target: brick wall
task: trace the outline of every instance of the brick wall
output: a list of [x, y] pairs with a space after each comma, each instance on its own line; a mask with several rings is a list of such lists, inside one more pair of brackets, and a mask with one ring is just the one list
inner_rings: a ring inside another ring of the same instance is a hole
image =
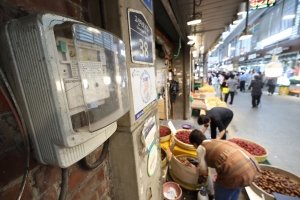
[[[19, 191], [26, 162], [26, 157], [23, 143], [18, 127], [13, 115], [9, 110], [5, 112], [0, 112], [0, 200], [12, 200], [16, 198]], [[10, 0], [8, 1], [0, 0], [0, 25], [11, 19], [22, 17], [34, 12], [42, 10], [50, 11], [55, 13], [69, 16], [84, 21], [93, 23], [99, 19], [91, 19], [91, 16], [100, 16], [100, 13], [90, 13], [90, 9], [95, 12], [94, 2], [92, 6], [87, 4], [96, 1], [78, 0]], [[81, 200], [114, 199], [113, 189], [109, 161], [109, 152], [103, 163], [95, 169], [91, 170], [85, 170], [81, 165], [77, 163], [69, 167], [69, 183], [67, 199]], [[29, 174], [22, 198], [24, 200], [40, 199], [47, 200], [57, 200], [60, 194], [61, 174], [61, 168], [39, 164], [31, 154], [30, 163], [30, 169]], [[88, 159], [92, 162], [99, 158], [103, 147], [101, 146], [89, 155]]]

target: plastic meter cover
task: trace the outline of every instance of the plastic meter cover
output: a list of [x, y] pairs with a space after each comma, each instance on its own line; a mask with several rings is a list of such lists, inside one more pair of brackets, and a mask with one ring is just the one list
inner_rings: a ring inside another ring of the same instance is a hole
[[81, 24], [67, 22], [61, 25], [57, 25], [54, 29], [55, 37], [58, 49], [58, 57], [60, 61], [60, 74], [64, 83], [64, 88], [68, 105], [70, 117], [74, 131], [86, 131], [93, 132], [106, 126], [114, 122], [129, 110], [128, 81], [127, 76], [125, 47], [124, 42], [115, 36], [103, 30]]

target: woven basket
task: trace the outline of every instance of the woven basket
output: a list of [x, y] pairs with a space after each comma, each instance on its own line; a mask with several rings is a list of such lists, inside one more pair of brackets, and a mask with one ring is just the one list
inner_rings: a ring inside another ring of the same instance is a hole
[[[177, 139], [175, 135], [174, 137], [175, 141], [176, 145], [177, 145], [187, 150], [196, 150], [193, 145], [185, 143]], [[186, 129], [178, 129], [177, 132], [183, 131], [187, 131], [192, 132], [192, 130]]]
[[[280, 173], [280, 174], [285, 176], [289, 178], [289, 179], [295, 183], [296, 183], [300, 184], [300, 177], [295, 174], [292, 173], [285, 170], [281, 169], [280, 168], [268, 165], [260, 164], [260, 168], [262, 169], [269, 170], [271, 171]], [[255, 184], [256, 183], [254, 183], [250, 185], [251, 189], [258, 195], [261, 196], [261, 194], [265, 194], [264, 195], [265, 200], [275, 200], [275, 197], [272, 195], [266, 192]]]
[[[261, 145], [257, 143], [250, 140], [240, 138], [236, 138], [236, 139], [240, 139], [254, 144], [263, 148], [266, 152], [266, 154], [262, 156], [257, 156], [253, 155], [257, 161], [258, 162], [263, 162], [267, 160], [268, 152], [268, 150]], [[233, 137], [232, 139], [234, 139]]]
[[162, 137], [160, 137], [160, 142], [163, 143], [161, 142], [166, 142], [170, 140], [172, 133], [169, 127], [162, 125], [159, 126], [161, 127], [165, 127], [169, 129], [171, 133], [169, 135]]

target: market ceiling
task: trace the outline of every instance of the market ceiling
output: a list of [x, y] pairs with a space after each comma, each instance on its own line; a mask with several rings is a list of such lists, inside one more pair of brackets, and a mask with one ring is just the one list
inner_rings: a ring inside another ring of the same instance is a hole
[[220, 36], [224, 30], [224, 28], [230, 24], [233, 20], [237, 13], [240, 3], [245, 2], [245, 0], [195, 0], [195, 13], [197, 14], [201, 13], [201, 23], [193, 26], [188, 26], [187, 23], [190, 19], [194, 12], [194, 0], [153, 0], [154, 8], [154, 15], [157, 27], [161, 29], [170, 39], [173, 43], [178, 43], [179, 35], [182, 35], [184, 42], [187, 42], [188, 40], [186, 36], [192, 33], [196, 35], [196, 40], [194, 46], [199, 51], [200, 46], [204, 45], [204, 54], [208, 51]]

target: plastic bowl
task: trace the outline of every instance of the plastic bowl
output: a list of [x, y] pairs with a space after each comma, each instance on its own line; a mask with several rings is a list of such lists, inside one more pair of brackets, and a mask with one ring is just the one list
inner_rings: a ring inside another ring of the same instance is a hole
[[161, 166], [162, 168], [166, 166], [167, 162], [167, 155], [165, 150], [161, 148], [161, 153], [165, 155], [165, 157], [161, 162]]
[[[174, 182], [166, 182], [163, 186], [163, 194], [165, 199], [170, 200], [177, 200], [181, 199], [182, 194], [182, 190], [179, 185], [180, 184], [178, 184]], [[167, 193], [168, 195], [168, 191], [172, 188], [174, 188], [176, 192], [176, 197], [171, 199], [169, 199]]]
[[165, 127], [169, 129], [170, 130], [170, 134], [166, 136], [162, 137], [160, 137], [160, 142], [166, 142], [170, 140], [172, 133], [169, 127], [161, 125], [159, 126], [161, 127]]
[[191, 125], [187, 124], [182, 124], [182, 128], [185, 129], [191, 129], [193, 127]]

